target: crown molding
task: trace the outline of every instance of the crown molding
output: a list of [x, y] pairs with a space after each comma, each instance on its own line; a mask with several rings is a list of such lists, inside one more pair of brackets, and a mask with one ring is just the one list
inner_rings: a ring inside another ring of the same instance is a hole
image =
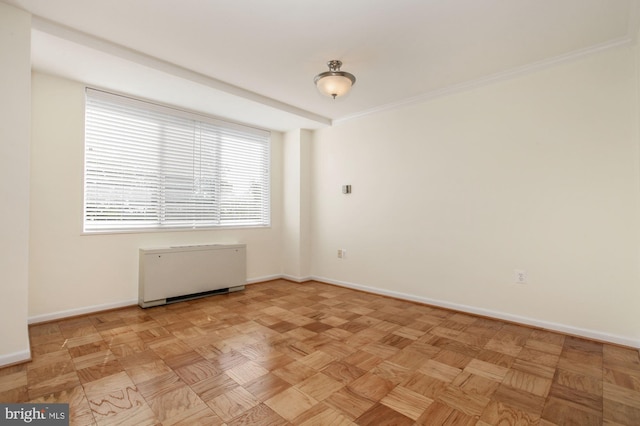
[[392, 110], [505, 81], [533, 73], [607, 50], [637, 43], [640, 27], [640, 4], [633, 2], [627, 25], [627, 34], [623, 37], [540, 61], [493, 74], [470, 81], [464, 82], [424, 93], [417, 96], [386, 104], [339, 118], [332, 119], [259, 94], [160, 59], [59, 24], [36, 15], [32, 15], [32, 28], [36, 30], [141, 65], [163, 72], [170, 75], [203, 85], [222, 92], [318, 123], [322, 126], [337, 126], [352, 120]]
[[336, 126], [352, 120], [424, 102], [454, 94], [475, 89], [530, 74], [565, 63], [574, 61], [603, 51], [633, 44], [636, 40], [630, 35], [627, 36], [551, 58], [501, 72], [493, 74], [474, 80], [450, 86], [424, 93], [420, 95], [395, 102], [390, 103], [338, 119], [332, 120], [331, 125]]
[[216, 90], [284, 112], [324, 125], [331, 125], [331, 119], [242, 88], [163, 60], [129, 48], [59, 24], [33, 14], [32, 19], [32, 29], [105, 53], [109, 55], [160, 71], [173, 76], [209, 87]]

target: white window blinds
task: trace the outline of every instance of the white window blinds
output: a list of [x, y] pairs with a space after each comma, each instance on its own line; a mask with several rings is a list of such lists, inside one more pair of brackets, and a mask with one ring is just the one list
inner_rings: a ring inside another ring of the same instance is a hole
[[87, 88], [86, 95], [85, 140], [85, 185], [84, 232], [179, 228], [196, 228], [234, 226], [268, 226], [270, 222], [270, 136], [269, 132], [218, 120], [150, 103]]

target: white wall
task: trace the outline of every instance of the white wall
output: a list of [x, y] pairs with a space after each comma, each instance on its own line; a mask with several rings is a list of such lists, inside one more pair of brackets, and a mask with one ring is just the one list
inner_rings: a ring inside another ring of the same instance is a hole
[[[312, 275], [331, 282], [372, 289], [381, 292], [595, 337], [640, 346], [638, 245], [640, 212], [636, 48], [627, 47], [604, 52], [518, 78], [385, 113], [354, 120], [315, 132], [312, 155]], [[528, 284], [520, 285], [514, 283], [514, 269], [527, 270]], [[340, 193], [341, 184], [352, 184], [353, 194], [346, 196]], [[336, 249], [347, 248], [347, 260], [337, 260]]]
[[84, 84], [40, 73], [33, 73], [33, 100], [30, 197], [31, 201], [29, 274], [29, 315], [32, 320], [43, 320], [95, 309], [129, 304], [137, 300], [138, 248], [171, 245], [239, 242], [247, 244], [247, 274], [250, 281], [267, 279], [281, 275], [282, 167], [282, 134], [272, 132], [272, 227], [263, 229], [244, 229], [99, 235], [82, 235], [83, 192], [84, 100]]
[[290, 280], [303, 281], [309, 278], [310, 270], [310, 242], [311, 238], [310, 231], [310, 157], [312, 132], [298, 129], [284, 134], [283, 165], [283, 273]]
[[29, 14], [0, 2], [0, 116], [2, 120], [0, 127], [0, 291], [0, 322], [1, 326], [0, 351], [0, 365], [21, 361], [30, 358], [27, 322], [29, 215], [29, 151], [31, 106], [30, 105], [30, 49], [31, 19]]

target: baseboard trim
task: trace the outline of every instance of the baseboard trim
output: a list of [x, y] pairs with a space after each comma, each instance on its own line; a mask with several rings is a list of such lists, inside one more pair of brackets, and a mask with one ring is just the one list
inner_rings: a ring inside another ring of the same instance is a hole
[[[124, 301], [78, 308], [33, 316], [28, 318], [28, 325], [52, 321], [89, 314], [132, 306], [138, 304], [138, 300], [136, 299]], [[249, 279], [246, 282], [247, 285], [255, 284], [285, 278], [285, 276], [281, 274], [276, 274], [274, 275], [266, 276]], [[309, 280], [310, 278], [305, 279]]]
[[313, 279], [311, 276], [303, 277], [299, 277], [286, 274], [284, 274], [279, 277], [282, 279], [286, 279], [284, 280], [292, 281], [297, 283], [301, 283], [309, 281]]
[[31, 359], [31, 354], [29, 349], [25, 350], [7, 354], [0, 355], [0, 367], [6, 367], [12, 365], [32, 360]]
[[137, 305], [138, 301], [136, 298], [132, 300], [129, 300], [104, 304], [72, 309], [68, 310], [33, 316], [28, 318], [28, 325], [51, 321], [93, 313]]
[[311, 276], [313, 280], [375, 294], [416, 302], [448, 309], [512, 322], [581, 337], [625, 346], [640, 349], [640, 340], [635, 340], [631, 338], [588, 329], [521, 316], [513, 314], [444, 301], [417, 296], [399, 292], [371, 287], [353, 283], [317, 276]]
[[248, 279], [246, 280], [246, 284], [250, 285], [259, 283], [271, 281], [284, 278], [282, 274], [273, 274], [275, 275], [271, 275], [259, 277]]
[[298, 283], [302, 283], [313, 280], [314, 278], [310, 276], [302, 277], [295, 276], [286, 274], [275, 274], [272, 275], [254, 278], [246, 280], [247, 285], [258, 284], [276, 280], [282, 279]]
[[[73, 317], [121, 308], [139, 304], [137, 299], [132, 300], [129, 300], [79, 308], [32, 316], [28, 318], [28, 324], [35, 324]], [[246, 282], [247, 285], [255, 284], [285, 278], [285, 276], [281, 274], [276, 274], [274, 275], [266, 276], [249, 279]]]
[[[586, 338], [631, 347], [640, 350], [640, 340], [598, 331], [532, 318], [455, 303], [397, 292], [319, 276], [299, 277], [283, 274], [276, 274], [268, 276], [258, 277], [247, 280], [247, 285], [256, 284], [281, 279], [301, 283], [312, 280], [371, 293], [448, 309], [507, 321]], [[29, 317], [28, 324], [34, 324], [115, 309], [136, 305], [138, 300], [131, 300], [91, 306]], [[23, 361], [30, 359], [30, 352], [26, 350], [26, 359], [21, 352], [0, 356], [0, 366]], [[12, 361], [15, 356], [16, 360]]]

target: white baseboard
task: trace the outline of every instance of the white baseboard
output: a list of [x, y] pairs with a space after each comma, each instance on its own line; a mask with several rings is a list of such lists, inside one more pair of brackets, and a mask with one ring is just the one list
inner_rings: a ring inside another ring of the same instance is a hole
[[0, 355], [0, 367], [9, 365], [21, 362], [30, 360], [31, 358], [30, 349], [25, 350], [16, 352], [2, 355]]
[[28, 318], [28, 324], [34, 324], [76, 316], [125, 307], [135, 305], [139, 302], [136, 298], [132, 300], [129, 300], [85, 307], [56, 312], [52, 313], [33, 316]]
[[635, 348], [640, 349], [640, 340], [593, 330], [581, 328], [563, 324], [496, 311], [460, 304], [427, 298], [413, 295], [346, 282], [318, 276], [311, 276], [312, 279], [318, 281], [372, 293], [449, 309], [503, 320], [567, 334], [584, 337], [595, 340], [613, 343]]
[[[33, 316], [28, 318], [28, 324], [34, 324], [62, 319], [70, 317], [93, 313], [130, 306], [137, 305], [138, 301], [137, 299], [123, 301], [78, 308]], [[246, 281], [247, 285], [284, 278], [291, 279], [281, 274], [274, 275], [266, 276], [249, 279]]]
[[311, 276], [303, 277], [294, 276], [286, 274], [284, 274], [280, 276], [282, 277], [280, 278], [299, 283], [301, 283], [312, 280], [313, 279]]
[[[454, 310], [517, 323], [601, 341], [609, 342], [640, 349], [640, 340], [598, 331], [532, 318], [455, 303], [422, 297], [404, 293], [388, 290], [317, 276], [299, 277], [281, 274], [253, 278], [246, 281], [248, 285], [280, 279], [286, 279], [290, 281], [302, 283], [311, 280], [337, 285], [362, 291]], [[74, 309], [29, 317], [28, 323], [33, 324], [86, 314], [129, 306], [137, 304], [137, 299], [125, 301]], [[21, 352], [0, 357], [0, 366], [29, 359], [30, 353], [26, 350], [26, 356]], [[12, 360], [15, 356], [16, 360]]]
[[[138, 301], [136, 298], [132, 300], [129, 300], [79, 308], [32, 316], [28, 318], [28, 324], [34, 324], [87, 314], [130, 306], [137, 305]], [[283, 278], [285, 277], [281, 274], [278, 274], [277, 275], [265, 276], [246, 280], [248, 285]]]
[[283, 274], [273, 274], [275, 275], [271, 275], [259, 277], [248, 279], [246, 280], [246, 284], [250, 285], [253, 284], [270, 281], [279, 279], [283, 278]]
[[248, 285], [265, 282], [271, 281], [279, 279], [284, 279], [298, 283], [302, 283], [314, 279], [310, 276], [305, 277], [301, 277], [285, 274], [277, 274], [249, 279], [246, 281]]

